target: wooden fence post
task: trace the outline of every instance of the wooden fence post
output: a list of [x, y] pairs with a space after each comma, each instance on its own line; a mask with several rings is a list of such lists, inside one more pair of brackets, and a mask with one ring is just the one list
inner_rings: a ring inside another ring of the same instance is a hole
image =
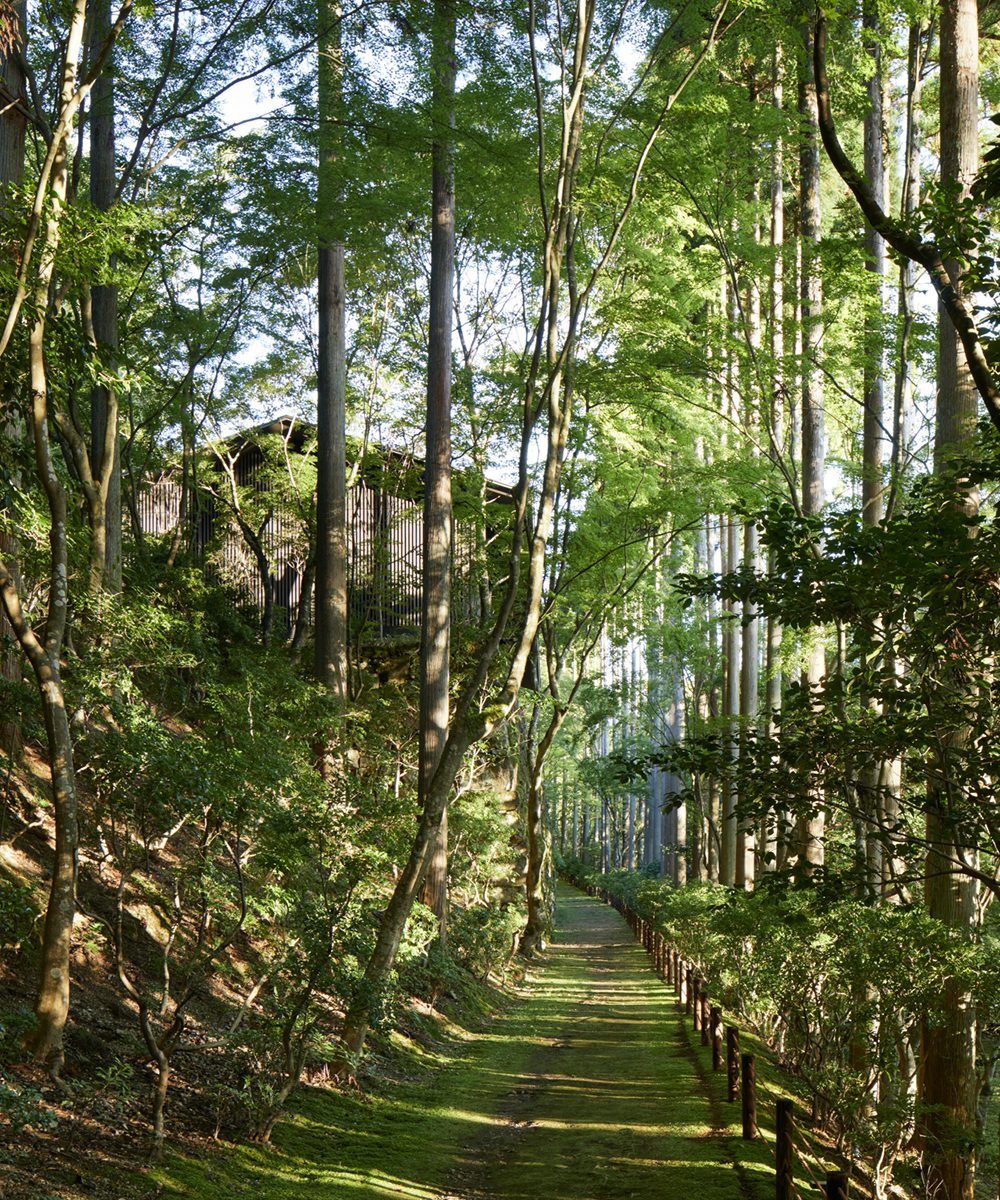
[[735, 1101], [739, 1087], [739, 1037], [738, 1030], [730, 1024], [726, 1029], [727, 1059], [727, 1098], [730, 1103]]
[[752, 1140], [757, 1136], [756, 1105], [756, 1084], [755, 1059], [752, 1054], [742, 1054], [741, 1058], [742, 1070], [742, 1137], [746, 1140]]
[[794, 1106], [792, 1101], [787, 1099], [778, 1099], [776, 1105], [776, 1134], [775, 1149], [776, 1171], [776, 1200], [794, 1200], [793, 1167]]
[[707, 989], [703, 986], [701, 992], [700, 1000], [701, 1004], [701, 1044], [707, 1047], [710, 1043], [709, 1031], [710, 1021], [710, 1007]]
[[848, 1200], [849, 1184], [849, 1175], [845, 1172], [827, 1172], [826, 1191], [827, 1200]]
[[710, 1038], [712, 1049], [712, 1069], [716, 1072], [720, 1070], [722, 1065], [722, 1041], [721, 1018], [721, 1008], [717, 1006], [712, 1006], [710, 1014]]

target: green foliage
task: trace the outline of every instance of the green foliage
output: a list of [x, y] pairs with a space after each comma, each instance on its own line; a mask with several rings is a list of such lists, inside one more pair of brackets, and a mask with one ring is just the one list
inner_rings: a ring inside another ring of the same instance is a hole
[[101, 1093], [113, 1103], [115, 1110], [118, 1114], [124, 1113], [129, 1107], [134, 1097], [135, 1088], [134, 1083], [135, 1070], [132, 1063], [117, 1056], [112, 1063], [105, 1067], [98, 1067], [95, 1073]]
[[0, 1027], [0, 1061], [10, 1063], [18, 1061], [23, 1057], [23, 1039], [32, 1029], [35, 1023], [33, 1010], [27, 1005], [11, 1005], [5, 1009]]
[[26, 942], [34, 939], [40, 914], [32, 889], [26, 884], [4, 873], [0, 873], [0, 951], [18, 953]]
[[38, 1089], [12, 1082], [0, 1074], [0, 1122], [7, 1126], [9, 1133], [15, 1137], [28, 1129], [50, 1132], [58, 1128], [59, 1118], [45, 1102]]
[[[813, 888], [790, 889], [777, 880], [766, 881], [752, 893], [700, 884], [677, 890], [668, 883], [625, 873], [603, 876], [580, 873], [577, 878], [608, 889], [657, 926], [688, 960], [696, 963], [710, 993], [765, 1039], [779, 1059], [807, 1086], [817, 1109], [858, 1152], [874, 1156], [906, 1142], [915, 1117], [908, 1076], [901, 1072], [900, 1047], [917, 1043], [921, 1022], [941, 1020], [945, 980], [958, 978], [984, 996], [995, 987], [995, 969], [990, 950], [961, 941], [918, 907], [894, 905], [874, 906]], [[873, 1080], [881, 1080], [878, 1102], [872, 1102]]]
[[472, 906], [468, 909], [456, 911], [451, 920], [451, 935], [459, 961], [477, 978], [485, 981], [495, 977], [502, 981], [509, 966], [517, 934], [524, 925], [524, 915], [520, 908], [498, 904]]
[[[890, 826], [873, 831], [887, 857], [918, 833], [922, 817], [942, 780], [948, 783], [950, 818], [964, 845], [977, 848], [993, 862], [1000, 846], [994, 835], [992, 772], [987, 733], [1000, 719], [1000, 694], [992, 665], [1000, 651], [995, 565], [1000, 548], [996, 506], [1000, 476], [995, 436], [988, 435], [948, 473], [923, 478], [914, 485], [890, 524], [866, 526], [856, 510], [832, 511], [822, 519], [801, 517], [787, 504], [773, 504], [758, 520], [774, 568], [766, 574], [746, 568], [723, 578], [683, 576], [677, 581], [689, 599], [707, 595], [756, 604], [789, 631], [805, 632], [820, 623], [842, 631], [845, 653], [826, 677], [821, 692], [810, 694], [798, 684], [788, 688], [767, 737], [760, 728], [743, 730], [739, 763], [728, 767], [726, 730], [710, 724], [681, 744], [647, 759], [681, 771], [690, 782], [732, 770], [740, 791], [742, 814], [747, 818], [781, 820], [806, 814], [818, 793], [841, 797], [849, 816], [883, 798], [862, 784], [882, 762], [906, 759], [908, 766], [900, 815]], [[833, 888], [845, 884], [864, 893], [871, 885], [848, 822], [830, 840], [825, 870]], [[894, 882], [911, 896], [922, 894], [921, 858], [904, 854], [910, 868]], [[967, 486], [978, 489], [982, 501], [973, 516], [959, 500]]]

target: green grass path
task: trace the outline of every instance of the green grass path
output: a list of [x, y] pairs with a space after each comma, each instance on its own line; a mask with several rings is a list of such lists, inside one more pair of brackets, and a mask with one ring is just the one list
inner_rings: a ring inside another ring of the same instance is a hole
[[258, 1200], [371, 1200], [400, 1197], [420, 1200], [682, 1200], [757, 1200], [774, 1195], [766, 1145], [741, 1142], [728, 1122], [739, 1118], [724, 1101], [721, 1080], [711, 1075], [708, 1057], [681, 1021], [670, 990], [652, 973], [647, 957], [616, 912], [568, 888], [559, 889], [557, 943], [529, 977], [529, 996], [421, 1080], [392, 1087], [391, 1094], [365, 1099], [313, 1091], [275, 1134], [275, 1148], [239, 1147], [212, 1161], [175, 1160], [157, 1176], [165, 1196], [217, 1200], [253, 1195]]

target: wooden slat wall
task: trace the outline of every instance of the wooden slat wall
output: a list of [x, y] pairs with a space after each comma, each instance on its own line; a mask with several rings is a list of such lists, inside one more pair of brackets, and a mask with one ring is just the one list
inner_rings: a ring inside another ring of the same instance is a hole
[[[348, 541], [348, 599], [352, 636], [363, 641], [388, 639], [420, 630], [422, 593], [421, 581], [423, 526], [421, 505], [361, 482], [348, 492], [346, 517]], [[201, 493], [196, 497], [188, 542], [193, 556], [207, 572], [234, 592], [237, 606], [259, 611], [263, 608], [263, 589], [253, 555], [233, 521], [220, 529], [213, 497]], [[265, 548], [271, 563], [275, 605], [285, 611], [289, 630], [293, 626], [301, 596], [306, 550], [301, 522], [290, 510], [277, 505], [264, 533]], [[181, 486], [179, 479], [166, 475], [148, 481], [140, 491], [137, 505], [143, 533], [151, 537], [171, 536], [180, 520]], [[471, 522], [457, 522], [453, 550], [453, 611], [460, 620], [479, 619], [479, 592], [475, 575], [475, 528]], [[251, 466], [241, 482], [254, 483], [257, 471]]]

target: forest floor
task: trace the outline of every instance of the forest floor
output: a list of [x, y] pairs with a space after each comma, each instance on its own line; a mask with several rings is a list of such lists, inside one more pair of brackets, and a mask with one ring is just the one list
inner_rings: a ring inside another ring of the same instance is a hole
[[644, 1200], [665, 1195], [696, 1196], [700, 1200], [761, 1200], [774, 1194], [771, 1148], [766, 1140], [741, 1141], [738, 1106], [726, 1104], [724, 1078], [711, 1072], [710, 1058], [682, 1019], [672, 997], [618, 913], [569, 888], [559, 888], [556, 944], [529, 971], [521, 1000], [480, 1033], [462, 1038], [457, 1031], [415, 1078], [395, 1083], [384, 1095], [364, 1096], [312, 1091], [276, 1129], [273, 1147], [233, 1146], [208, 1159], [173, 1158], [150, 1179], [161, 1197], [214, 1200], [253, 1196], [258, 1200], [386, 1200]]

